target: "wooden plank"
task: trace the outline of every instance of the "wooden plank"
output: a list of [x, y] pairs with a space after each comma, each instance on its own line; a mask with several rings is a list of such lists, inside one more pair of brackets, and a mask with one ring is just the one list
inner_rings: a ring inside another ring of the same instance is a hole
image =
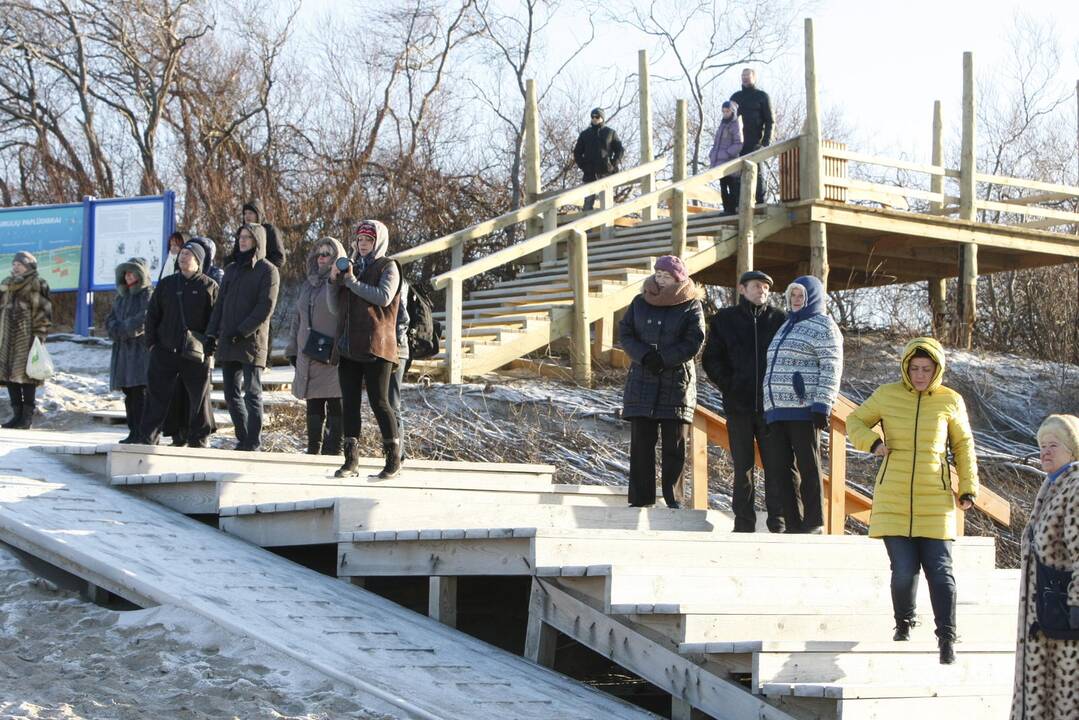
[[790, 716], [747, 692], [735, 683], [720, 678], [682, 657], [647, 639], [578, 600], [549, 581], [536, 578], [535, 582], [544, 593], [532, 606], [542, 621], [694, 707], [718, 717], [753, 717], [762, 720], [793, 720]]
[[545, 592], [537, 579], [533, 579], [531, 585], [528, 618], [524, 651], [524, 657], [539, 665], [550, 668], [554, 667], [556, 656], [558, 632], [554, 627], [546, 623], [543, 618], [543, 605]]
[[450, 627], [457, 627], [457, 578], [453, 576], [431, 576], [429, 580], [429, 590], [428, 613], [429, 617]]
[[[420, 532], [418, 540], [393, 542], [342, 542], [338, 544], [338, 575], [342, 577], [353, 576], [483, 576], [490, 575], [511, 576], [532, 575], [535, 571], [531, 549], [531, 537], [503, 537], [468, 541], [444, 539], [442, 530]], [[439, 539], [423, 539], [437, 532]]]
[[576, 382], [585, 386], [591, 386], [591, 341], [589, 329], [590, 322], [588, 286], [589, 288], [587, 234], [578, 230], [570, 235], [569, 251], [571, 260], [570, 276], [574, 299], [573, 312], [573, 330], [571, 336], [571, 356], [574, 378]]
[[266, 548], [331, 544], [336, 542], [337, 534], [334, 522], [334, 512], [332, 508], [321, 508], [312, 510], [283, 513], [261, 513], [219, 517], [219, 527], [222, 531], [245, 540], [257, 546]]
[[871, 684], [845, 683], [775, 683], [763, 686], [764, 694], [771, 696], [794, 695], [804, 697], [825, 697], [835, 699], [860, 699], [883, 698], [897, 699], [935, 697], [997, 696], [1001, 695], [1010, 696], [1011, 684], [992, 684], [972, 683], [949, 685], [936, 685], [926, 684], [904, 685], [896, 683], [875, 683]]
[[754, 249], [756, 220], [755, 215], [755, 188], [758, 172], [756, 163], [744, 162], [741, 167], [741, 180], [738, 223], [738, 252], [737, 271], [739, 275], [754, 268]]

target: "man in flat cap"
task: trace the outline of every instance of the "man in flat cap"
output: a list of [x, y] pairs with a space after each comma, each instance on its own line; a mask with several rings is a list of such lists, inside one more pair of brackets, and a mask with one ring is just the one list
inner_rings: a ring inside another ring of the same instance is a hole
[[[765, 422], [762, 390], [769, 344], [786, 318], [786, 313], [768, 302], [773, 281], [766, 273], [751, 269], [740, 277], [738, 285], [739, 298], [737, 305], [720, 310], [710, 321], [702, 361], [704, 371], [722, 393], [734, 470], [732, 508], [735, 515], [734, 532], [754, 532], [756, 525], [755, 500], [755, 441], [759, 445], [765, 479], [765, 499], [768, 529], [772, 532], [784, 532], [793, 508], [783, 496], [775, 481], [774, 454]], [[791, 526], [799, 526], [796, 520]]]

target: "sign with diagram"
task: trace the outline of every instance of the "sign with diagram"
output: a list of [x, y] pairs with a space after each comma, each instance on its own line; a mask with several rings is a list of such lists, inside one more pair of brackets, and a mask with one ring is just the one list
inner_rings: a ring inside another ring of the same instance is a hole
[[115, 267], [121, 263], [136, 257], [144, 259], [150, 270], [150, 277], [156, 278], [167, 251], [167, 238], [171, 232], [172, 220], [164, 197], [96, 201], [92, 203], [91, 236], [92, 271], [90, 290], [115, 290]]
[[74, 291], [79, 287], [84, 236], [84, 204], [79, 204], [0, 209], [0, 270], [5, 276], [9, 271], [12, 258], [17, 252], [26, 251], [34, 255], [38, 262], [38, 272], [53, 292]]

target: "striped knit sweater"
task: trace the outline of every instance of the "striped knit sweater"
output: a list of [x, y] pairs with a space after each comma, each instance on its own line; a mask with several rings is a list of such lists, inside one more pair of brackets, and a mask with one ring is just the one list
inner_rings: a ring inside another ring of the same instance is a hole
[[802, 311], [792, 313], [776, 334], [769, 347], [763, 389], [766, 422], [811, 420], [814, 413], [829, 415], [838, 395], [843, 361], [843, 340], [838, 327], [823, 311], [823, 293], [819, 282], [814, 277], [802, 277], [794, 281], [806, 289], [808, 300]]

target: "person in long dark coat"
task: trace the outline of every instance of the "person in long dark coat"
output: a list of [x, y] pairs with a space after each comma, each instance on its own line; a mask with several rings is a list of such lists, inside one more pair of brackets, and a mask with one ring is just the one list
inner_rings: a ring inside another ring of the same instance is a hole
[[631, 422], [631, 442], [629, 504], [637, 508], [655, 504], [655, 453], [657, 441], [662, 433], [662, 492], [668, 508], [679, 508], [676, 489], [681, 482], [686, 456], [686, 432], [693, 419], [696, 407], [696, 373], [694, 360], [705, 340], [704, 317], [698, 291], [680, 258], [665, 255], [657, 260], [654, 275], [645, 281], [642, 294], [634, 299], [620, 322], [619, 335], [622, 348], [633, 361], [624, 388], [623, 418]]
[[38, 274], [37, 260], [31, 253], [23, 251], [15, 254], [12, 261], [12, 273], [0, 286], [0, 384], [7, 385], [14, 416], [1, 427], [28, 430], [31, 426], [36, 404], [36, 390], [41, 381], [30, 377], [26, 374], [27, 361], [35, 338], [44, 342], [51, 324], [52, 310], [48, 283]]
[[143, 340], [145, 320], [152, 292], [148, 266], [143, 258], [132, 258], [116, 267], [117, 295], [105, 323], [107, 332], [113, 343], [110, 365], [110, 390], [123, 392], [129, 434], [119, 443], [131, 443], [137, 440], [145, 402], [149, 352]]
[[266, 236], [262, 225], [245, 224], [238, 232], [235, 260], [226, 268], [218, 302], [214, 307], [207, 333], [216, 345], [216, 358], [223, 374], [225, 396], [237, 439], [237, 450], [254, 451], [260, 448], [263, 416], [261, 372], [267, 365], [269, 353], [269, 324], [278, 298], [279, 276], [277, 268], [266, 259]]

